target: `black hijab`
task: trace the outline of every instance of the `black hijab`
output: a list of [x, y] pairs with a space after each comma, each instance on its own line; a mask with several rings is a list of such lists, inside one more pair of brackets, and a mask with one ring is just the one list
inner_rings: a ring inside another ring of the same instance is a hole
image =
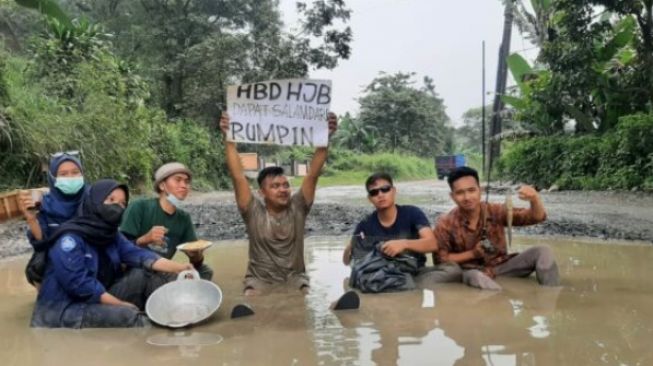
[[103, 179], [96, 182], [85, 192], [78, 210], [77, 216], [61, 225], [57, 231], [48, 239], [36, 243], [35, 247], [48, 248], [62, 236], [67, 233], [73, 233], [82, 237], [84, 241], [91, 245], [102, 247], [109, 245], [115, 241], [118, 234], [118, 228], [120, 224], [120, 217], [116, 220], [107, 220], [106, 210], [108, 205], [105, 205], [104, 202], [111, 192], [118, 188], [123, 189], [128, 202], [129, 196], [128, 187], [113, 180], [107, 179]]

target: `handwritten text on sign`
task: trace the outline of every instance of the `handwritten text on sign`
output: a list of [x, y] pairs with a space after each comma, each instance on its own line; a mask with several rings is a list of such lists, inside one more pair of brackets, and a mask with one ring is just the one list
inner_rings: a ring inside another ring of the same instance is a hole
[[285, 145], [328, 146], [328, 124], [326, 120], [331, 100], [331, 82], [326, 80], [289, 79], [287, 80], [275, 80], [256, 83], [231, 86], [227, 87], [227, 99], [228, 111], [231, 119], [228, 140], [240, 142]]

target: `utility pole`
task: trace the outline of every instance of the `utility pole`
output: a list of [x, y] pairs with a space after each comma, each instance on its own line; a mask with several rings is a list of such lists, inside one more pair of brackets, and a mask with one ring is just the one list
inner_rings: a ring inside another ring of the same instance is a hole
[[482, 107], [481, 111], [482, 113], [481, 120], [482, 128], [481, 132], [482, 152], [482, 165], [481, 169], [484, 176], [488, 176], [486, 174], [487, 165], [486, 160], [486, 100], [485, 102], [486, 94], [486, 88], [485, 65], [485, 42], [483, 39], [482, 44]]
[[506, 93], [507, 75], [507, 60], [510, 50], [512, 26], [514, 14], [514, 0], [506, 0], [504, 14], [504, 21], [502, 41], [499, 51], [497, 74], [495, 92], [490, 130], [489, 157], [489, 165], [488, 169], [491, 169], [492, 161], [500, 156], [500, 141], [499, 136], [502, 131], [502, 126], [501, 113], [504, 107], [504, 104], [501, 98]]

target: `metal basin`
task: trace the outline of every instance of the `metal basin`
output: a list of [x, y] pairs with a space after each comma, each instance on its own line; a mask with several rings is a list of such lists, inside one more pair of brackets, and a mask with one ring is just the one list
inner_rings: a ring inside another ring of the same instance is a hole
[[154, 291], [147, 301], [145, 309], [148, 316], [151, 320], [160, 325], [175, 328], [183, 327], [203, 321], [212, 315], [220, 306], [222, 299], [222, 291], [215, 283], [201, 279], [195, 270], [181, 272], [176, 281], [166, 284]]

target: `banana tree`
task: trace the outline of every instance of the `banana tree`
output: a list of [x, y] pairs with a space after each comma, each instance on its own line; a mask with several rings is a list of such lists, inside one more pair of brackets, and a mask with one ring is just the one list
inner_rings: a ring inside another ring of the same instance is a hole
[[16, 3], [24, 7], [35, 9], [37, 10], [50, 19], [56, 19], [59, 23], [69, 27], [72, 26], [71, 20], [68, 16], [59, 6], [56, 1], [50, 0], [15, 0]]
[[341, 124], [335, 137], [338, 146], [358, 151], [367, 152], [372, 151], [378, 142], [376, 136], [377, 128], [374, 126], [363, 124], [359, 118], [353, 118], [347, 115], [342, 120]]
[[[618, 117], [629, 112], [623, 108], [628, 105], [628, 91], [624, 92], [623, 88], [616, 84], [620, 81], [619, 74], [626, 68], [630, 67], [635, 60], [636, 54], [633, 44], [635, 35], [636, 23], [633, 17], [629, 16], [620, 19], [612, 28], [611, 35], [605, 40], [597, 40], [594, 45], [594, 60], [589, 66], [594, 73], [594, 87], [590, 94], [591, 108], [578, 106], [563, 96], [559, 96], [560, 106], [566, 115], [575, 120], [577, 125], [576, 130], [584, 132], [605, 131], [616, 124]], [[512, 54], [508, 59], [508, 67], [517, 85], [518, 95], [502, 95], [503, 102], [512, 106], [517, 112], [524, 112], [534, 107], [533, 103], [539, 103], [531, 98], [535, 92], [533, 85], [545, 84], [552, 75], [550, 70], [533, 68], [520, 54]]]
[[540, 48], [553, 34], [551, 24], [553, 15], [555, 11], [552, 0], [530, 0], [530, 4], [533, 12], [529, 11], [523, 1], [515, 1], [514, 11], [514, 22], [523, 36]]
[[596, 104], [603, 106], [603, 116], [598, 130], [604, 131], [616, 125], [619, 117], [632, 111], [626, 109], [631, 97], [630, 92], [619, 85], [622, 73], [633, 65], [636, 60], [636, 52], [633, 44], [636, 34], [636, 22], [633, 16], [625, 16], [613, 28], [613, 36], [604, 44], [597, 45], [595, 51], [598, 56], [592, 66], [597, 76], [597, 87], [591, 92]]

